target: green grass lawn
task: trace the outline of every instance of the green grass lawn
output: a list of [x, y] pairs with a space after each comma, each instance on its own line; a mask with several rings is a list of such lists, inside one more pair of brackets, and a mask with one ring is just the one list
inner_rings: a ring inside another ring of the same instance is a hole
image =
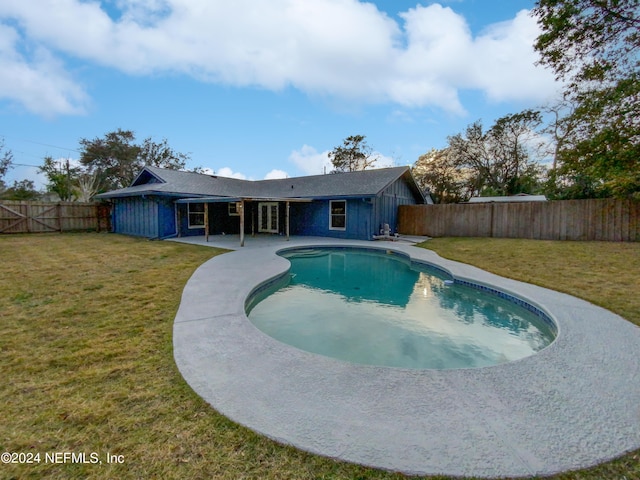
[[[0, 478], [23, 478], [294, 479], [398, 479], [404, 476], [334, 461], [279, 445], [229, 421], [200, 399], [184, 382], [172, 360], [172, 325], [184, 284], [198, 266], [222, 250], [167, 242], [154, 242], [107, 234], [0, 235], [0, 356], [2, 420], [0, 424], [0, 452], [40, 453], [40, 463], [27, 465], [0, 464]], [[638, 298], [640, 245], [508, 241], [495, 247], [489, 240], [446, 240], [429, 241], [427, 247], [507, 276], [527, 275], [524, 280], [567, 291], [576, 287], [576, 294], [620, 313], [630, 320], [640, 324]], [[555, 478], [640, 478], [640, 459], [637, 451], [589, 471], [566, 474]], [[46, 464], [44, 454], [55, 452], [85, 453], [89, 462], [96, 452], [103, 464]], [[577, 282], [582, 276], [592, 280], [596, 271], [603, 283], [612, 283], [612, 293], [604, 295]], [[121, 455], [124, 463], [106, 463], [106, 454]], [[615, 285], [629, 295], [615, 295]], [[535, 275], [525, 265], [535, 265]]]
[[547, 241], [533, 240], [489, 238], [441, 238], [428, 241], [419, 246], [433, 250], [443, 257], [476, 266], [499, 275], [535, 284], [580, 297], [617, 313], [635, 324], [640, 326], [640, 243]]

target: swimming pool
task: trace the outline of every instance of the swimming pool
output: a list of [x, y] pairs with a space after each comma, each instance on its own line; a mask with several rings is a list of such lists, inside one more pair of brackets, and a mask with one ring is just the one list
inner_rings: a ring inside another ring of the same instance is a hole
[[275, 339], [306, 351], [358, 364], [420, 369], [476, 368], [502, 364], [532, 355], [549, 345], [556, 338], [555, 324], [539, 310], [523, 301], [492, 291], [467, 282], [454, 282], [451, 276], [443, 271], [423, 263], [411, 262], [407, 257], [388, 250], [329, 248], [291, 249], [280, 254], [292, 263], [289, 273], [251, 297], [247, 305], [248, 318], [258, 328]]
[[[640, 328], [616, 315], [583, 300], [534, 285], [503, 278], [471, 266], [441, 258], [432, 251], [408, 245], [307, 237], [286, 241], [274, 236], [269, 244], [250, 247], [216, 256], [198, 268], [186, 284], [174, 323], [173, 336], [174, 357], [179, 370], [191, 388], [223, 415], [271, 439], [325, 456], [412, 475], [474, 476], [478, 478], [546, 476], [563, 471], [585, 468], [640, 447], [640, 389], [630, 379], [640, 376]], [[388, 249], [417, 262], [437, 266], [457, 282], [473, 284], [514, 301], [523, 300], [547, 314], [558, 328], [554, 343], [529, 357], [488, 368], [410, 369], [357, 364], [303, 351], [270, 337], [254, 326], [246, 316], [247, 300], [278, 278], [288, 275], [291, 263], [278, 254], [289, 248], [318, 248], [327, 246]], [[204, 246], [224, 245], [203, 241]]]

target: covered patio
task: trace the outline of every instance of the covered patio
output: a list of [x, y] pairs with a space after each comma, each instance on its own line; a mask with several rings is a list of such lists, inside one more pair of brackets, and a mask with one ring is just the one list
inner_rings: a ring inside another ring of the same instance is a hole
[[[199, 204], [204, 205], [204, 243], [209, 242], [212, 227], [210, 213], [211, 205], [228, 204], [232, 215], [238, 217], [239, 231], [238, 235], [216, 235], [227, 237], [237, 237], [241, 248], [245, 245], [245, 232], [248, 220], [251, 237], [255, 238], [257, 234], [266, 234], [266, 236], [280, 235], [280, 211], [284, 210], [284, 236], [286, 240], [290, 240], [291, 224], [291, 216], [290, 207], [291, 203], [311, 203], [312, 199], [257, 197], [240, 197], [236, 198], [220, 197], [197, 197], [176, 200], [175, 204]], [[180, 216], [180, 209], [176, 215]], [[181, 221], [178, 217], [178, 226]], [[197, 243], [189, 241], [186, 243]]]

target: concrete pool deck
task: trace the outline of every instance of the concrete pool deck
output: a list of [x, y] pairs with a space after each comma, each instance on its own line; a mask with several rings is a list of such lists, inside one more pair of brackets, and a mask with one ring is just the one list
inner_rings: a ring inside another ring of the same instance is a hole
[[[433, 252], [401, 242], [343, 241], [325, 238], [299, 237], [287, 241], [279, 237], [232, 246], [233, 238], [214, 239], [206, 245], [239, 249], [213, 258], [198, 268], [185, 286], [174, 324], [174, 357], [186, 382], [220, 413], [272, 439], [328, 457], [407, 474], [494, 477], [518, 477], [551, 474], [595, 465], [640, 447], [640, 329], [615, 314], [572, 296], [490, 274], [474, 267], [443, 259]], [[453, 370], [413, 370], [352, 364], [298, 350], [261, 333], [245, 316], [245, 300], [257, 286], [287, 271], [290, 262], [275, 253], [285, 247], [308, 246], [355, 246], [395, 250], [448, 270], [456, 278], [492, 286], [527, 301], [548, 313], [558, 326], [558, 337], [550, 346], [529, 358], [493, 367]], [[204, 244], [201, 239], [183, 239]]]

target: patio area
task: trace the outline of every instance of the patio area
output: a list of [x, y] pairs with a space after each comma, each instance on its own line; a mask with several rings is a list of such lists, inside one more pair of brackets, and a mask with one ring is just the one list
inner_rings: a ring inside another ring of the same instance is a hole
[[[325, 237], [303, 236], [290, 236], [288, 240], [286, 236], [281, 235], [259, 234], [254, 236], [248, 235], [244, 237], [244, 246], [241, 246], [240, 235], [210, 235], [207, 242], [205, 235], [173, 238], [166, 240], [176, 242], [220, 248], [231, 250], [250, 249], [278, 246], [284, 247], [293, 246], [308, 242], [313, 243], [321, 243], [330, 240], [338, 243], [345, 242], [350, 242], [350, 240], [332, 239]], [[368, 242], [369, 244], [374, 245], [384, 242], [384, 243], [404, 245], [414, 245], [429, 240], [429, 237], [423, 236], [411, 236], [401, 235], [395, 240], [379, 240]]]
[[[433, 252], [400, 242], [352, 241], [313, 237], [286, 238], [275, 236], [249, 238], [242, 249], [237, 236], [222, 236], [179, 240], [237, 250], [214, 258], [199, 267], [186, 285], [174, 324], [174, 358], [185, 380], [202, 398], [230, 419], [279, 442], [328, 457], [407, 474], [438, 474], [492, 478], [546, 475], [592, 466], [640, 447], [640, 390], [631, 379], [640, 377], [640, 329], [615, 314], [577, 298], [537, 286], [500, 277], [471, 266], [443, 259]], [[288, 270], [289, 262], [276, 254], [284, 247], [330, 245], [390, 249], [449, 271], [455, 278], [495, 288], [525, 300], [546, 312], [558, 325], [558, 337], [549, 347], [528, 358], [492, 367], [452, 370], [414, 370], [352, 364], [305, 352], [276, 341], [254, 327], [245, 315], [245, 301], [255, 289]]]

